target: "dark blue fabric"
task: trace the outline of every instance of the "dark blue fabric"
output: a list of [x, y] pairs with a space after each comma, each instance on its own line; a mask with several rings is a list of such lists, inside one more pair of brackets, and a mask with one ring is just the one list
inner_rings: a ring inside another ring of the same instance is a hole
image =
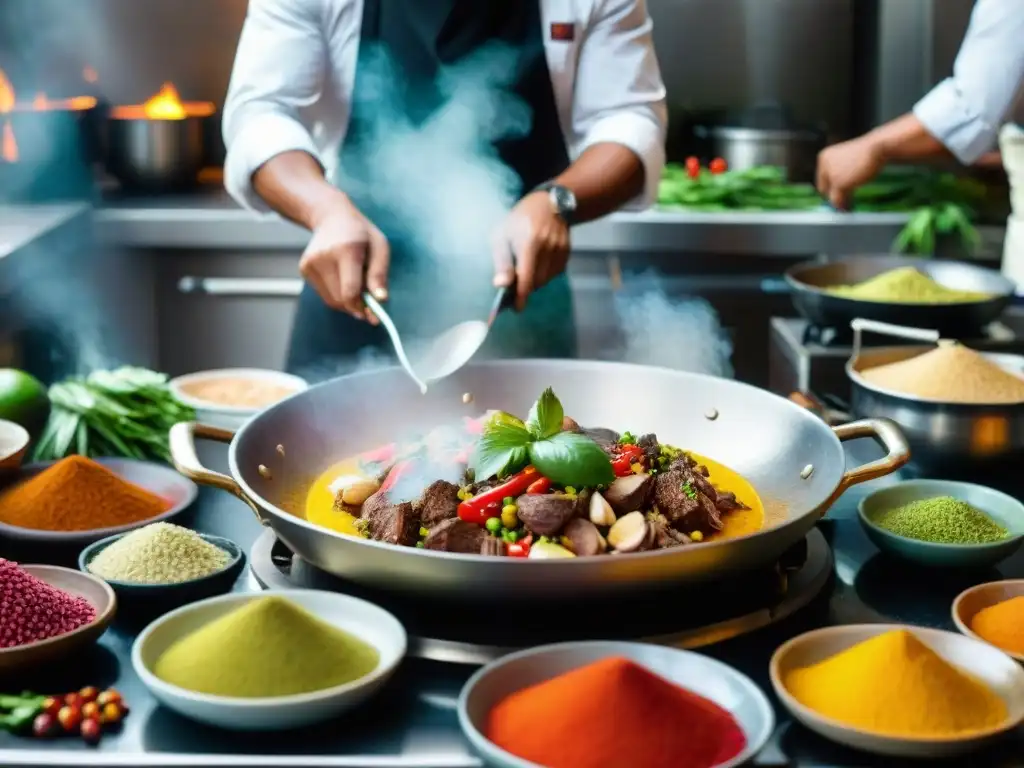
[[[471, 60], [485, 46], [499, 46], [508, 56], [507, 90], [527, 104], [532, 114], [528, 129], [490, 141], [488, 152], [515, 173], [519, 195], [562, 172], [569, 165], [547, 67], [539, 2], [482, 2], [478, 0], [365, 0], [351, 118], [341, 153], [339, 179], [357, 206], [389, 238], [391, 256], [389, 312], [405, 338], [435, 334], [452, 323], [445, 304], [446, 286], [460, 285], [459, 302], [468, 294], [479, 297], [479, 305], [466, 309], [482, 320], [493, 296], [489, 251], [482, 247], [476, 270], [446, 268], [444, 255], [432, 253], [429, 243], [420, 242], [392, 201], [396, 190], [381, 181], [375, 153], [380, 110], [396, 111], [411, 126], [421, 126], [446, 102], [445, 69]], [[307, 285], [302, 292], [294, 323], [288, 365], [289, 370], [315, 379], [353, 369], [366, 354], [393, 354], [385, 331], [329, 309]], [[480, 357], [573, 357], [576, 349], [571, 294], [564, 274], [532, 296], [524, 313], [505, 312], [498, 318]], [[380, 84], [382, 55], [390, 69], [388, 104], [381, 104]], [[430, 196], [436, 190], [424, 189], [411, 192]], [[421, 159], [408, 157], [410, 165]]]

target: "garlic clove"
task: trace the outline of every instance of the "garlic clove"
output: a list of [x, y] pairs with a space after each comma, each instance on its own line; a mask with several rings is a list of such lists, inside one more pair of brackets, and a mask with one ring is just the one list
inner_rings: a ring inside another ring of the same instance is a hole
[[607, 540], [608, 544], [620, 552], [629, 552], [634, 551], [642, 546], [646, 540], [648, 533], [648, 525], [644, 514], [638, 510], [627, 514], [617, 520], [608, 533]]
[[336, 498], [340, 495], [341, 501], [347, 505], [358, 506], [365, 502], [367, 498], [378, 490], [381, 485], [374, 479], [350, 475], [337, 478], [330, 484], [329, 488]]
[[614, 511], [610, 505], [600, 493], [596, 491], [592, 493], [589, 504], [589, 519], [595, 526], [604, 527], [612, 526], [616, 521], [616, 517]]
[[528, 559], [555, 559], [574, 558], [575, 554], [562, 545], [552, 542], [538, 541], [531, 547]]

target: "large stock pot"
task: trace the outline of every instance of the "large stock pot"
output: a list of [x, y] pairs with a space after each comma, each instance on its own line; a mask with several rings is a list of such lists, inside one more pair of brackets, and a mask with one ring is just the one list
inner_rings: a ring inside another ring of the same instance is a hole
[[[769, 564], [803, 537], [841, 493], [854, 484], [891, 473], [907, 462], [910, 450], [898, 428], [888, 419], [869, 419], [832, 428], [799, 406], [768, 392], [737, 382], [671, 370], [609, 362], [548, 360], [522, 360], [471, 364], [423, 396], [401, 370], [394, 368], [338, 378], [292, 396], [254, 417], [236, 433], [192, 423], [175, 425], [170, 445], [177, 469], [198, 483], [222, 488], [241, 498], [296, 554], [325, 571], [367, 587], [455, 599], [597, 595], [651, 587], [700, 582]], [[566, 413], [582, 424], [639, 432], [655, 432], [664, 441], [718, 460], [744, 475], [758, 491], [767, 509], [764, 529], [747, 536], [658, 551], [562, 560], [530, 560], [455, 554], [401, 547], [340, 534], [307, 522], [296, 504], [313, 478], [340, 459], [391, 441], [494, 408], [525, 415], [533, 401], [549, 385], [561, 397]], [[195, 438], [229, 441], [230, 477], [202, 468], [195, 455]], [[870, 436], [885, 445], [885, 458], [847, 470], [841, 441]], [[475, 395], [472, 407], [462, 403], [465, 391]]]

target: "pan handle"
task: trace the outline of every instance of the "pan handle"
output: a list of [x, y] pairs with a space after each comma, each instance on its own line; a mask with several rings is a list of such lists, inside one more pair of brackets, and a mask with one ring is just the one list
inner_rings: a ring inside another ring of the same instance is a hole
[[833, 427], [833, 431], [841, 442], [866, 437], [874, 438], [881, 443], [887, 452], [885, 457], [847, 471], [843, 476], [833, 498], [837, 498], [841, 494], [854, 485], [890, 474], [905, 465], [911, 457], [910, 447], [905, 437], [895, 422], [886, 418], [871, 418], [851, 422]]
[[180, 422], [173, 425], [169, 432], [169, 447], [173, 464], [178, 472], [200, 485], [212, 487], [227, 491], [245, 502], [257, 517], [261, 524], [267, 525], [256, 505], [244, 492], [239, 484], [230, 476], [205, 468], [197, 456], [195, 443], [197, 438], [210, 440], [223, 443], [230, 443], [235, 435], [233, 431], [194, 422]]

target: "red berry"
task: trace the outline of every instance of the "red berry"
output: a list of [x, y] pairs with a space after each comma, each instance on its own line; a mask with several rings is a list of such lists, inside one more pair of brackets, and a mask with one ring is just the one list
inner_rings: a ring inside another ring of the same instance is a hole
[[685, 167], [689, 170], [695, 168], [699, 170], [700, 166], [700, 162], [698, 158], [694, 156], [691, 156], [686, 159], [685, 163]]
[[124, 709], [118, 702], [108, 702], [102, 709], [101, 718], [101, 722], [105, 724], [115, 724], [121, 721], [125, 713]]
[[63, 706], [58, 713], [58, 720], [65, 731], [72, 732], [78, 728], [82, 719], [81, 709], [77, 706]]
[[78, 693], [69, 693], [64, 696], [64, 704], [68, 706], [73, 706], [80, 707], [84, 702], [81, 697]]
[[43, 712], [34, 718], [32, 729], [33, 733], [36, 737], [45, 738], [54, 735], [58, 729], [58, 723], [55, 717], [45, 712]]
[[714, 174], [724, 173], [728, 167], [726, 161], [721, 158], [714, 158], [711, 162], [709, 166], [710, 171]]
[[96, 701], [90, 701], [81, 706], [81, 714], [84, 719], [93, 718], [99, 718], [100, 716], [101, 709]]
[[81, 721], [80, 732], [81, 736], [87, 743], [96, 744], [100, 740], [101, 734], [101, 725], [99, 720], [95, 718], [87, 718]]
[[55, 719], [63, 705], [63, 699], [60, 697], [47, 697], [44, 701], [42, 707], [42, 711]]
[[91, 702], [96, 700], [99, 694], [98, 689], [94, 686], [85, 686], [78, 693], [83, 702]]
[[111, 702], [120, 702], [122, 699], [121, 694], [117, 691], [113, 689], [107, 689], [99, 694], [97, 701], [101, 708], [102, 707]]

